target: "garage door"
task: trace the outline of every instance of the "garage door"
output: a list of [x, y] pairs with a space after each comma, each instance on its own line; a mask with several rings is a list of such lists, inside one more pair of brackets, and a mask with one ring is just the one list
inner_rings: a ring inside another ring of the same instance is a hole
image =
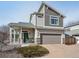
[[41, 37], [41, 43], [44, 44], [60, 44], [61, 42], [61, 35], [59, 34], [51, 34], [53, 35], [49, 34], [42, 34]]

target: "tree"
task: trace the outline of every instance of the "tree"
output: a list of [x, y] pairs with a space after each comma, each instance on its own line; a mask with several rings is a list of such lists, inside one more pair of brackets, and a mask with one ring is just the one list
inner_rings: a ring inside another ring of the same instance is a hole
[[0, 31], [6, 33], [10, 32], [9, 31], [9, 27], [5, 25], [1, 25], [3, 26], [0, 26]]
[[0, 27], [0, 38], [1, 36], [0, 40], [2, 43], [6, 43], [9, 42], [9, 27], [5, 25], [1, 26]]

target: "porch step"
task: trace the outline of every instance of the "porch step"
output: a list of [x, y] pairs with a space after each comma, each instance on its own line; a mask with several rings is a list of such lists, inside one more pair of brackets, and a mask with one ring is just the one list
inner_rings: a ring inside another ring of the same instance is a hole
[[30, 45], [28, 44], [22, 44], [21, 47], [28, 46]]
[[32, 43], [28, 43], [26, 44], [22, 44], [21, 47], [28, 46], [33, 46], [38, 44]]

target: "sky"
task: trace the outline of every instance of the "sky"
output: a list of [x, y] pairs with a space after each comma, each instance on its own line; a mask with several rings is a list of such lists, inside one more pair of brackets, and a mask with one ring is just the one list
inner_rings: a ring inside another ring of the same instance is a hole
[[[31, 13], [35, 12], [36, 11], [37, 12], [41, 4], [41, 1], [30, 1], [32, 2], [28, 1], [0, 1], [0, 26], [2, 25], [6, 25], [9, 23], [17, 22], [15, 23], [20, 22], [29, 22], [29, 21], [30, 17], [29, 19]], [[71, 22], [79, 21], [79, 2], [77, 1], [45, 1], [48, 5], [56, 9], [60, 12], [65, 16], [64, 21], [64, 26]]]

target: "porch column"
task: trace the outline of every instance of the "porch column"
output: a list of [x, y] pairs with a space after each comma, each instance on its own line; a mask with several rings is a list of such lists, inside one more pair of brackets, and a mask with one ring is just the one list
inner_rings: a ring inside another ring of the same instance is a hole
[[13, 28], [9, 27], [9, 31], [10, 37], [9, 35], [10, 44], [12, 44], [11, 40], [12, 42], [12, 29]]
[[15, 29], [13, 29], [14, 31], [14, 36], [13, 43], [15, 44], [16, 43], [15, 40], [15, 33], [16, 35]]
[[37, 44], [37, 37], [38, 33], [36, 28], [35, 31], [35, 36], [34, 43]]
[[63, 33], [61, 36], [61, 43], [62, 45], [65, 38], [65, 35]]
[[20, 44], [22, 44], [22, 26], [20, 29]]

